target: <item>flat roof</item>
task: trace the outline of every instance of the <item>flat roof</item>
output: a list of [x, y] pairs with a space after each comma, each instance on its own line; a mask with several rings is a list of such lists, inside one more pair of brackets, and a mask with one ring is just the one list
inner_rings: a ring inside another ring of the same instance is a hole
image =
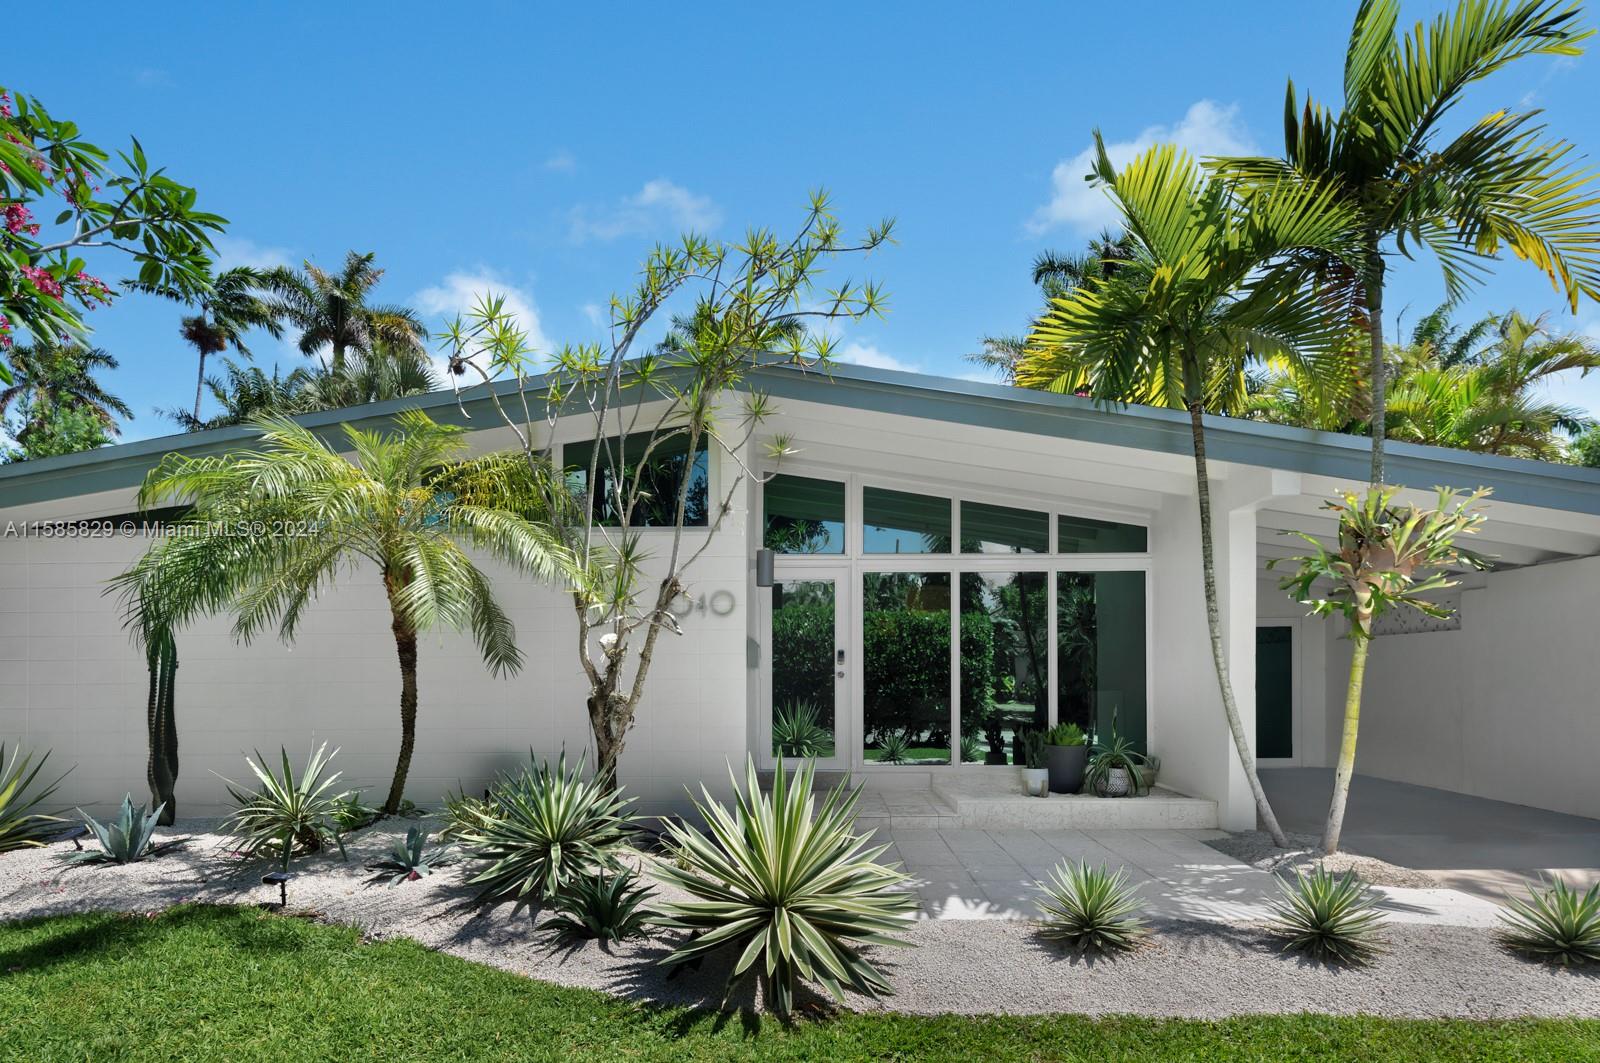
[[[1107, 407], [1085, 398], [996, 384], [836, 363], [825, 370], [770, 366], [751, 371], [746, 382], [779, 398], [1053, 437], [1075, 439], [1159, 453], [1190, 455], [1190, 422], [1185, 412], [1144, 406]], [[1490, 487], [1499, 501], [1600, 516], [1600, 470], [1392, 441], [1386, 445], [1386, 467], [1391, 483], [1421, 489], [1446, 484], [1461, 488]], [[257, 436], [255, 428], [240, 426], [145, 439], [78, 453], [0, 466], [0, 506], [16, 506], [137, 486], [164, 455], [179, 451], [198, 455], [224, 452]], [[1210, 415], [1205, 418], [1208, 456], [1215, 460], [1365, 482], [1370, 460], [1369, 438]], [[402, 409], [421, 409], [442, 422], [480, 429], [498, 426], [484, 384], [456, 392], [447, 390], [385, 402], [295, 416], [296, 421], [315, 430], [350, 423], [372, 428]], [[513, 381], [492, 385], [502, 397], [516, 392]], [[530, 382], [529, 392], [541, 390], [542, 377]]]

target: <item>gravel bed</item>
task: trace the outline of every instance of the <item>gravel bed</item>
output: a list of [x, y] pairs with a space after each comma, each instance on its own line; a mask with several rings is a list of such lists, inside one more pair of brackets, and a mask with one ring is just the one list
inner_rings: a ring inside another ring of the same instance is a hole
[[[1206, 1018], [1240, 1014], [1308, 1012], [1426, 1017], [1600, 1016], [1600, 977], [1537, 965], [1504, 952], [1485, 929], [1397, 924], [1386, 931], [1390, 949], [1371, 965], [1357, 970], [1328, 967], [1279, 952], [1277, 941], [1263, 927], [1163, 921], [1147, 946], [1118, 960], [1085, 959], [1040, 940], [1026, 921], [925, 920], [905, 935], [915, 949], [871, 949], [871, 958], [889, 973], [897, 994], [880, 1002], [850, 997], [849, 1007], [915, 1013], [1119, 1013]], [[656, 964], [676, 938], [667, 932], [610, 950], [593, 944], [560, 950], [535, 930], [543, 917], [528, 909], [476, 906], [465, 866], [453, 865], [424, 880], [394, 886], [368, 885], [363, 863], [377, 858], [409, 824], [375, 826], [349, 837], [350, 863], [322, 856], [298, 861], [289, 890], [289, 910], [357, 926], [370, 938], [407, 937], [462, 957], [563, 985], [594, 988], [632, 999], [713, 1006], [721, 1001], [727, 961], [671, 978]], [[260, 885], [261, 864], [239, 867], [201, 826], [185, 848], [127, 867], [67, 867], [58, 859], [71, 843], [0, 855], [0, 921], [91, 909], [148, 911], [187, 901], [257, 904], [276, 901], [276, 890]], [[753, 1003], [748, 990], [728, 1002], [739, 1007]]]
[[1320, 853], [1320, 837], [1304, 834], [1287, 834], [1290, 849], [1279, 849], [1265, 831], [1232, 832], [1220, 838], [1207, 839], [1206, 843], [1224, 854], [1266, 871], [1288, 875], [1293, 871], [1308, 872], [1320, 864], [1336, 874], [1352, 871], [1363, 881], [1371, 885], [1431, 889], [1443, 885], [1428, 873], [1345, 851], [1328, 857]]

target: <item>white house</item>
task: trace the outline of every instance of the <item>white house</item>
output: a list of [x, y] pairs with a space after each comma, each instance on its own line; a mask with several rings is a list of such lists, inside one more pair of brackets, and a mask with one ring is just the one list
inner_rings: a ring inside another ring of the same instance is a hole
[[[1063, 719], [1122, 733], [1162, 759], [1161, 785], [1200, 800], [1175, 825], [1251, 826], [1253, 809], [1224, 724], [1205, 635], [1193, 466], [1186, 415], [1143, 407], [1111, 411], [1070, 396], [840, 365], [830, 375], [773, 369], [755, 375], [780, 410], [764, 430], [789, 435], [797, 449], [765, 484], [748, 482], [711, 550], [691, 572], [680, 637], [666, 640], [623, 760], [622, 779], [650, 810], [681, 805], [685, 786], [721, 783], [748, 752], [772, 765], [774, 712], [811, 711], [833, 738], [825, 763], [879, 788], [1010, 783], [1016, 730]], [[1436, 484], [1494, 489], [1478, 548], [1498, 559], [1492, 572], [1463, 575], [1450, 624], [1399, 621], [1373, 645], [1360, 750], [1363, 773], [1568, 812], [1600, 817], [1600, 656], [1591, 619], [1600, 584], [1600, 472], [1392, 443], [1389, 476], [1425, 502]], [[101, 805], [144, 792], [146, 668], [103, 587], [151, 542], [133, 522], [140, 480], [167, 452], [214, 453], [250, 446], [250, 430], [223, 428], [0, 468], [0, 740], [53, 751], [52, 764], [76, 766], [59, 793], [65, 804]], [[1366, 478], [1367, 440], [1223, 418], [1208, 418], [1219, 580], [1228, 652], [1242, 712], [1264, 763], [1328, 765], [1337, 746], [1348, 648], [1334, 622], [1304, 618], [1264, 563], [1298, 552], [1287, 532], [1331, 533], [1322, 500]], [[398, 748], [398, 673], [380, 586], [358, 570], [308, 611], [295, 644], [237, 644], [222, 617], [178, 635], [179, 808], [187, 815], [218, 811], [226, 795], [218, 776], [242, 779], [244, 753], [331, 743], [348, 780], [381, 794]], [[421, 644], [419, 741], [409, 791], [422, 804], [461, 784], [471, 791], [528, 753], [580, 752], [589, 744], [570, 604], [558, 591], [499, 572], [495, 580], [528, 660], [518, 676], [491, 679], [468, 638], [430, 634]], [[504, 449], [511, 440], [488, 410], [447, 393], [300, 418], [315, 429], [352, 421], [374, 427], [404, 404], [469, 428], [474, 450]], [[738, 467], [715, 452], [693, 464], [716, 500]], [[772, 587], [758, 586], [756, 556], [763, 545], [775, 550]]]

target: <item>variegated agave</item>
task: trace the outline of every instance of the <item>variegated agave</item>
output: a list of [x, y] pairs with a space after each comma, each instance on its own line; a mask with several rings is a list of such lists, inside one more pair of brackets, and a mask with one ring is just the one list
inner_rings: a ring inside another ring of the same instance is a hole
[[845, 988], [870, 996], [892, 992], [886, 977], [859, 954], [859, 944], [905, 945], [892, 934], [906, 929], [918, 907], [917, 895], [901, 888], [908, 878], [896, 869], [876, 862], [887, 846], [868, 848], [866, 838], [853, 829], [858, 793], [835, 787], [816, 808], [812, 765], [808, 760], [790, 777], [779, 763], [770, 796], [761, 792], [753, 761], [748, 761], [743, 791], [734, 778], [734, 808], [725, 808], [704, 789], [695, 805], [710, 834], [670, 821], [665, 829], [680, 865], [659, 864], [655, 872], [662, 881], [691, 893], [693, 900], [660, 903], [658, 925], [691, 931], [690, 939], [661, 961], [669, 966], [689, 963], [720, 949], [735, 949], [738, 956], [727, 991], [757, 973], [763, 978], [768, 1004], [785, 1016], [792, 1009], [796, 979], [815, 980], [841, 1001]]
[[236, 809], [222, 826], [237, 851], [248, 857], [268, 856], [279, 860], [286, 871], [292, 856], [337, 847], [342, 859], [346, 855], [336, 816], [350, 794], [333, 790], [341, 772], [324, 775], [337, 750], [329, 753], [325, 742], [309, 755], [303, 771], [296, 777], [285, 749], [281, 749], [281, 774], [274, 773], [260, 753], [246, 762], [259, 782], [259, 788], [251, 792], [224, 778]]

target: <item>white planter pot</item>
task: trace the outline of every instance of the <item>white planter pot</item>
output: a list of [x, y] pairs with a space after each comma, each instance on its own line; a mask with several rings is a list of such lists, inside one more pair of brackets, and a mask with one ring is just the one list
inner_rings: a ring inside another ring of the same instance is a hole
[[1049, 792], [1049, 776], [1047, 768], [1025, 768], [1022, 771], [1024, 793], [1029, 796], [1040, 797], [1047, 797]]

